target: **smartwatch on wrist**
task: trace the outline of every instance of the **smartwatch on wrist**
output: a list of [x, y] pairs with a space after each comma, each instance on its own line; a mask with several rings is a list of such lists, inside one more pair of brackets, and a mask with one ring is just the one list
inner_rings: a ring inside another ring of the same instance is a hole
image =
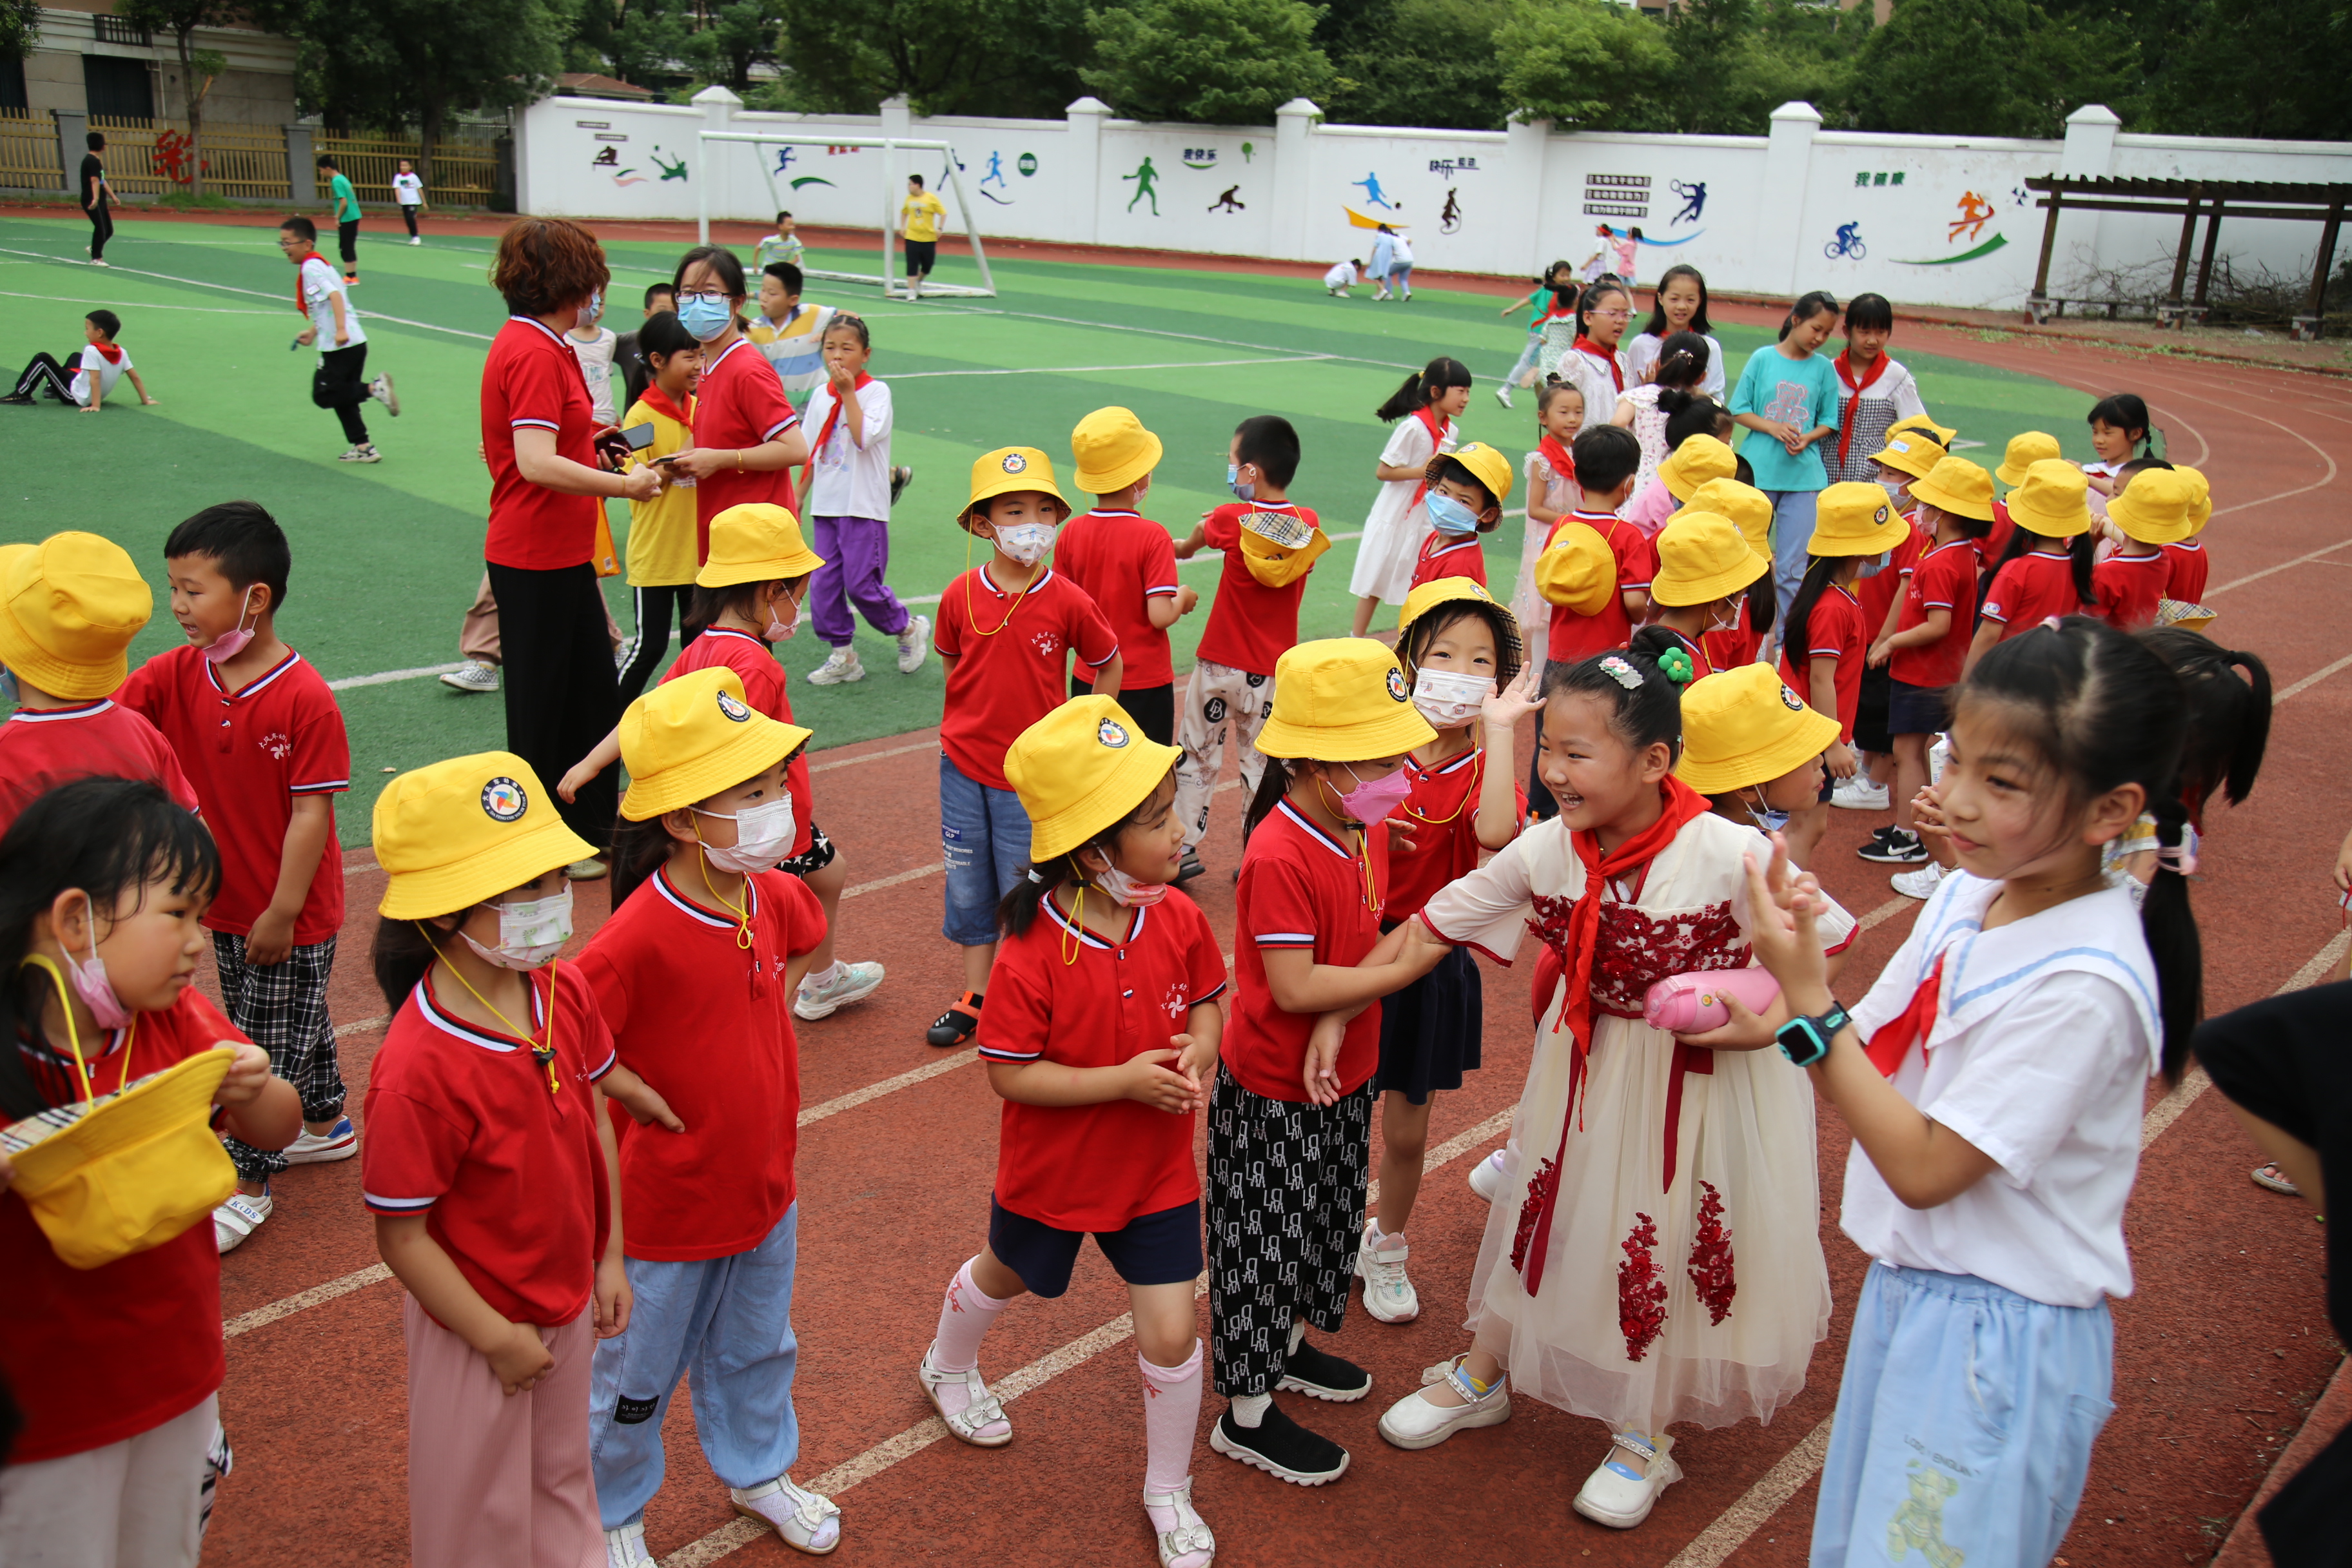
[[1817, 1016], [1799, 1016], [1778, 1028], [1774, 1037], [1782, 1053], [1793, 1063], [1801, 1068], [1818, 1064], [1828, 1056], [1833, 1037], [1852, 1021], [1843, 1005], [1832, 999], [1826, 1012]]

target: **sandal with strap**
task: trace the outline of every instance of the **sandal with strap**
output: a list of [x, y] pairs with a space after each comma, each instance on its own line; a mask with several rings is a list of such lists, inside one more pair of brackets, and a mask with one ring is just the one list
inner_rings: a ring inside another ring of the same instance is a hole
[[2282, 1169], [2273, 1161], [2255, 1168], [2249, 1174], [2254, 1184], [2267, 1190], [2291, 1196], [2301, 1196], [2300, 1188], [2285, 1176]]
[[[1572, 1503], [1575, 1512], [1611, 1528], [1627, 1530], [1639, 1526], [1648, 1516], [1664, 1488], [1683, 1479], [1683, 1472], [1670, 1456], [1675, 1438], [1665, 1434], [1653, 1438], [1637, 1431], [1612, 1433], [1611, 1457], [1588, 1478]], [[1613, 1457], [1619, 1447], [1645, 1462], [1646, 1475]]]
[[787, 1474], [751, 1489], [729, 1489], [730, 1501], [738, 1514], [770, 1524], [787, 1545], [810, 1555], [828, 1555], [840, 1545], [839, 1508], [828, 1499], [796, 1486]]
[[1177, 1521], [1176, 1528], [1160, 1531], [1153, 1519], [1161, 1568], [1209, 1568], [1215, 1556], [1215, 1536], [1198, 1513], [1192, 1501], [1192, 1479], [1189, 1476], [1181, 1485], [1168, 1492], [1143, 1491], [1142, 1500], [1147, 1510], [1164, 1509], [1174, 1511]]
[[[989, 1391], [977, 1368], [962, 1373], [942, 1372], [932, 1364], [936, 1343], [928, 1348], [918, 1370], [919, 1383], [952, 1436], [969, 1445], [984, 1447], [999, 1447], [1010, 1442], [1013, 1430], [997, 1396]], [[964, 1409], [950, 1415], [940, 1394], [940, 1387], [961, 1384], [968, 1399]]]

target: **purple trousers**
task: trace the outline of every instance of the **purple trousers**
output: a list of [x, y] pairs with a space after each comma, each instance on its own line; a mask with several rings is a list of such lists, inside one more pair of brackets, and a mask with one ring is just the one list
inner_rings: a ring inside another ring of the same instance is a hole
[[883, 580], [889, 556], [888, 523], [861, 517], [814, 517], [812, 547], [827, 563], [814, 574], [811, 589], [814, 632], [822, 641], [836, 648], [851, 645], [855, 626], [852, 605], [877, 632], [895, 638], [907, 630], [911, 616]]

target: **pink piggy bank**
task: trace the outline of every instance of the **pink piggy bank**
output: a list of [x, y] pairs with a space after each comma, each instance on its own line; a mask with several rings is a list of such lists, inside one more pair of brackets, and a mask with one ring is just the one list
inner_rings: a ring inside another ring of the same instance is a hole
[[1694, 973], [1668, 977], [1653, 984], [1645, 995], [1644, 1019], [1651, 1026], [1675, 1034], [1701, 1033], [1719, 1027], [1730, 1021], [1720, 997], [1726, 994], [1735, 996], [1751, 1012], [1763, 1013], [1779, 994], [1778, 982], [1762, 967], [1748, 968]]

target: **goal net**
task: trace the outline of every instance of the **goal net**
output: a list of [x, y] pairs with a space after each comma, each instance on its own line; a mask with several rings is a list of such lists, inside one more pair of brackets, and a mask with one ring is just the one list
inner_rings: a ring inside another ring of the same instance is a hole
[[[697, 172], [699, 242], [709, 242], [712, 143], [750, 143], [769, 191], [771, 211], [790, 206], [776, 185], [776, 172], [765, 149], [785, 147], [857, 147], [940, 153], [944, 166], [944, 184], [952, 194], [954, 214], [961, 219], [979, 280], [977, 285], [940, 280], [934, 273], [923, 282], [924, 297], [992, 298], [996, 295], [976, 216], [969, 202], [950, 144], [941, 140], [847, 136], [837, 132], [699, 131], [701, 166]], [[906, 280], [898, 248], [899, 186], [903, 182], [887, 157], [880, 161], [878, 270], [870, 272], [831, 269], [803, 265], [803, 276], [812, 279], [878, 287], [886, 296], [904, 291]]]

